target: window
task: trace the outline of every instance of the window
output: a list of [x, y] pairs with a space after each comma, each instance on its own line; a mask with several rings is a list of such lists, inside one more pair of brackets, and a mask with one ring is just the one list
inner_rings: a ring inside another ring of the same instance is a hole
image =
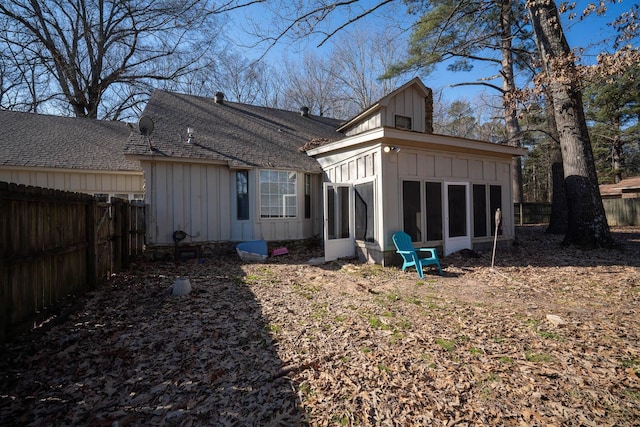
[[[403, 230], [411, 236], [413, 242], [421, 242], [426, 241], [435, 241], [442, 240], [443, 232], [442, 187], [442, 183], [438, 182], [424, 182], [425, 202], [426, 212], [422, 211], [421, 181], [403, 181], [402, 186], [403, 220]], [[426, 229], [426, 237], [423, 231]]]
[[237, 208], [237, 220], [249, 220], [249, 207], [248, 184], [248, 171], [244, 170], [245, 171], [236, 171], [236, 186]]
[[304, 193], [304, 214], [306, 219], [311, 218], [311, 177], [309, 174], [305, 174], [304, 177], [305, 181], [304, 186], [305, 195]]
[[420, 182], [416, 181], [403, 181], [402, 185], [403, 215], [403, 230], [410, 235], [413, 242], [418, 242], [422, 241], [422, 218], [420, 194]]
[[411, 130], [412, 129], [411, 122], [411, 117], [396, 115], [395, 118], [395, 127], [399, 129], [407, 130]]
[[350, 234], [349, 219], [350, 209], [349, 205], [350, 193], [350, 187], [343, 185], [329, 185], [327, 192], [327, 207], [328, 211], [327, 226], [327, 230], [328, 240], [349, 238]]
[[[488, 195], [487, 192], [487, 186], [483, 184], [473, 184], [473, 207], [474, 237], [478, 237], [493, 236], [495, 232], [495, 215], [497, 208], [501, 207], [502, 190], [500, 185], [490, 185]], [[490, 229], [486, 226], [490, 223]], [[499, 234], [501, 234], [501, 230], [498, 230]]]
[[467, 207], [466, 198], [467, 186], [458, 184], [447, 184], [448, 214], [448, 225], [449, 237], [456, 237], [467, 236]]
[[438, 182], [425, 182], [426, 203], [427, 235], [427, 241], [443, 240], [443, 217], [442, 194], [442, 183]]
[[374, 186], [373, 181], [361, 184], [354, 185], [355, 193], [355, 238], [358, 240], [363, 240], [367, 242], [374, 242]]
[[296, 172], [287, 171], [265, 170], [261, 170], [259, 179], [260, 191], [260, 212], [262, 218], [273, 218], [296, 217], [297, 215], [296, 180], [297, 176]]
[[474, 233], [474, 237], [480, 237], [487, 236], [487, 205], [486, 186], [481, 184], [473, 184], [473, 211]]
[[[501, 186], [497, 185], [491, 185], [489, 189], [489, 203], [491, 215], [491, 229], [492, 237], [495, 233], [495, 214], [497, 209], [501, 207], [502, 202], [501, 201]], [[502, 235], [502, 227], [500, 227], [497, 234]]]

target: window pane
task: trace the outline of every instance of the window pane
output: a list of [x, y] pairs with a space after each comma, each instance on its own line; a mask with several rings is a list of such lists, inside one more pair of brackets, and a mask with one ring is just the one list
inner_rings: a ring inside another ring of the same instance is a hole
[[336, 214], [335, 216], [336, 202], [337, 195], [335, 187], [331, 186], [327, 190], [327, 198], [328, 214], [327, 223], [328, 239], [337, 239], [336, 226]]
[[311, 177], [308, 173], [304, 175], [305, 183], [304, 208], [304, 214], [305, 218], [311, 218]]
[[262, 217], [293, 217], [297, 216], [296, 181], [297, 172], [285, 171], [261, 170], [260, 173], [260, 195], [261, 207], [260, 209]]
[[466, 186], [462, 185], [448, 185], [448, 206], [449, 222], [448, 220], [449, 237], [458, 237], [467, 235], [466, 224], [466, 215], [467, 211], [466, 200]]
[[486, 185], [473, 184], [473, 209], [474, 217], [473, 215], [474, 227], [474, 237], [481, 237], [487, 235], [487, 210]]
[[422, 241], [422, 219], [420, 191], [420, 182], [416, 181], [403, 181], [402, 185], [403, 215], [403, 230], [408, 234], [409, 234], [414, 242], [418, 242]]
[[355, 238], [358, 240], [363, 240], [369, 242], [374, 242], [374, 212], [375, 212], [373, 200], [373, 182], [369, 182], [367, 183], [355, 185]]
[[[501, 186], [497, 185], [490, 185], [490, 196], [491, 228], [491, 235], [495, 235], [495, 214], [497, 209], [501, 207]], [[500, 236], [502, 233], [502, 227], [499, 228], [498, 233]]]
[[237, 220], [249, 220], [249, 208], [248, 185], [248, 171], [237, 171], [236, 174], [236, 181], [237, 203]]
[[339, 211], [340, 221], [338, 234], [338, 238], [349, 238], [349, 187], [340, 187], [337, 190], [338, 198], [340, 205], [339, 204], [340, 213]]
[[425, 182], [426, 202], [427, 235], [427, 241], [442, 240], [443, 222], [442, 197], [442, 184], [438, 182]]

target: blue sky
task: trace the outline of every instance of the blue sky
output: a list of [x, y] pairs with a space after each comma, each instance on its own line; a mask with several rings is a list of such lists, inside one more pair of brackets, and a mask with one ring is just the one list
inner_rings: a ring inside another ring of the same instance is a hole
[[[595, 61], [595, 55], [610, 46], [612, 31], [606, 24], [631, 7], [636, 1], [626, 0], [622, 3], [608, 4], [606, 16], [591, 15], [583, 20], [569, 20], [567, 14], [563, 15], [563, 27], [571, 47], [585, 47], [585, 61]], [[495, 69], [491, 69], [486, 65], [480, 64], [471, 72], [449, 72], [443, 65], [428, 76], [421, 76], [426, 85], [437, 91], [443, 89], [443, 94], [449, 101], [461, 98], [473, 99], [483, 88], [474, 86], [464, 86], [450, 89], [451, 84], [473, 81], [479, 78], [497, 74]], [[366, 26], [374, 28], [389, 25], [400, 25], [408, 27], [416, 18], [407, 14], [403, 2], [398, 1], [384, 7], [378, 12], [367, 17], [362, 21]], [[280, 61], [286, 51], [291, 57], [302, 51], [312, 51], [320, 56], [328, 54], [332, 40], [320, 48], [315, 47], [320, 40], [319, 38], [310, 38], [294, 44], [290, 41], [280, 43], [266, 56], [266, 60], [271, 62]], [[243, 39], [250, 43], [249, 38], [241, 32], [251, 19], [269, 25], [271, 18], [264, 6], [249, 7], [236, 17], [232, 26], [236, 28], [231, 33], [236, 40]], [[378, 0], [363, 0], [357, 3], [356, 7], [368, 7], [379, 3]], [[581, 12], [590, 1], [577, 1], [576, 11]], [[343, 17], [334, 15], [333, 24], [340, 23]], [[260, 50], [247, 50], [250, 55], [256, 55]], [[498, 93], [489, 89], [487, 94], [493, 95]], [[501, 81], [497, 79], [492, 82], [500, 85]], [[399, 48], [404, 48], [407, 44], [401, 43]], [[344, 31], [349, 31], [349, 27]]]

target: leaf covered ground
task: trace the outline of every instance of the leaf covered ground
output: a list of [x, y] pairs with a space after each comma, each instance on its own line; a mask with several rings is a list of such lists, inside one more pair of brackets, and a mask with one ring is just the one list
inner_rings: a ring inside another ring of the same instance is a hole
[[[412, 272], [343, 260], [321, 265], [310, 265], [305, 261], [322, 254], [312, 250], [296, 251], [258, 263], [244, 264], [234, 257], [173, 262], [141, 262], [82, 297], [47, 324], [3, 346], [0, 361], [0, 425], [87, 425], [98, 426], [157, 425], [319, 425], [388, 425], [623, 426], [640, 424], [640, 228], [612, 229], [623, 250], [582, 251], [560, 246], [561, 237], [546, 235], [542, 227], [520, 227], [514, 248], [499, 250], [492, 270], [490, 253], [452, 255], [443, 259], [444, 278], [430, 271], [422, 281]], [[193, 289], [189, 296], [171, 296], [168, 291], [176, 277], [188, 276]]]

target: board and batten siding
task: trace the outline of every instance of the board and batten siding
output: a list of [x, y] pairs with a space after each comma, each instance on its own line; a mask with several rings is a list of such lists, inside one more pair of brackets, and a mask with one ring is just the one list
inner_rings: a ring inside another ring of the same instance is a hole
[[425, 115], [426, 115], [424, 94], [412, 87], [404, 91], [399, 93], [392, 97], [382, 106], [375, 110], [369, 115], [362, 118], [355, 126], [348, 129], [345, 133], [346, 136], [352, 136], [360, 134], [370, 130], [382, 127], [395, 127], [395, 115], [411, 117], [412, 131], [425, 132]]
[[[363, 254], [364, 259], [370, 259], [370, 253], [380, 252], [380, 238], [383, 234], [383, 203], [381, 203], [382, 180], [378, 178], [381, 172], [380, 158], [381, 152], [381, 147], [377, 144], [375, 146], [340, 154], [318, 158], [319, 162], [323, 168], [327, 181], [333, 183], [347, 183], [355, 185], [367, 182], [373, 182], [374, 188], [374, 217], [375, 221], [374, 228], [374, 242], [356, 242], [356, 245]], [[373, 254], [371, 259], [378, 259]]]
[[[434, 151], [403, 149], [396, 155], [385, 156], [386, 160], [383, 165], [385, 174], [383, 194], [385, 206], [389, 207], [385, 213], [389, 225], [393, 228], [402, 229], [402, 214], [401, 210], [402, 202], [402, 181], [413, 179], [423, 181], [433, 180], [439, 182], [467, 182], [471, 184], [500, 185], [502, 189], [501, 194], [503, 226], [504, 237], [513, 237], [514, 231], [511, 179], [511, 163], [509, 158], [490, 157], [444, 153]], [[472, 237], [472, 241], [483, 240], [482, 238], [476, 239]], [[393, 179], [394, 174], [398, 179]]]
[[92, 195], [97, 194], [106, 194], [110, 196], [127, 194], [129, 199], [142, 197], [144, 193], [144, 177], [142, 172], [126, 171], [105, 171], [73, 170], [69, 169], [59, 170], [52, 168], [39, 168], [38, 170], [22, 168], [1, 168], [0, 173], [0, 181], [8, 182], [30, 186], [66, 191], [84, 193]]
[[379, 110], [366, 117], [354, 127], [347, 130], [345, 133], [346, 136], [351, 136], [363, 133], [369, 130], [378, 128], [382, 126], [382, 123], [380, 110]]
[[333, 156], [332, 159], [337, 161], [335, 163], [325, 164], [322, 158], [319, 160], [325, 172], [328, 182], [337, 183], [353, 183], [357, 181], [375, 176], [378, 172], [377, 169], [377, 159], [379, 155], [379, 149], [363, 151], [351, 154], [348, 158], [340, 158], [337, 156]]
[[141, 165], [144, 170], [149, 190], [146, 195], [146, 203], [149, 207], [147, 235], [149, 245], [174, 245], [173, 233], [178, 230], [182, 230], [188, 234], [184, 242], [228, 241], [231, 237], [229, 219], [231, 215], [230, 200], [231, 177], [228, 167], [219, 165], [141, 161]]
[[173, 233], [179, 229], [188, 233], [184, 243], [236, 242], [263, 239], [269, 241], [294, 240], [309, 238], [319, 235], [321, 228], [322, 213], [321, 190], [321, 178], [319, 174], [312, 175], [311, 219], [304, 218], [304, 173], [297, 171], [297, 193], [298, 215], [294, 218], [260, 218], [260, 200], [258, 170], [249, 170], [249, 206], [250, 218], [246, 220], [237, 220], [236, 171], [229, 169], [227, 165], [171, 162], [159, 162], [141, 161], [148, 182], [147, 203], [150, 210], [148, 217], [148, 244], [153, 245], [174, 245]]
[[383, 126], [391, 127], [395, 127], [395, 116], [398, 115], [409, 117], [411, 118], [411, 131], [425, 132], [425, 96], [414, 87], [411, 87], [406, 90], [399, 93], [392, 97], [384, 110]]

